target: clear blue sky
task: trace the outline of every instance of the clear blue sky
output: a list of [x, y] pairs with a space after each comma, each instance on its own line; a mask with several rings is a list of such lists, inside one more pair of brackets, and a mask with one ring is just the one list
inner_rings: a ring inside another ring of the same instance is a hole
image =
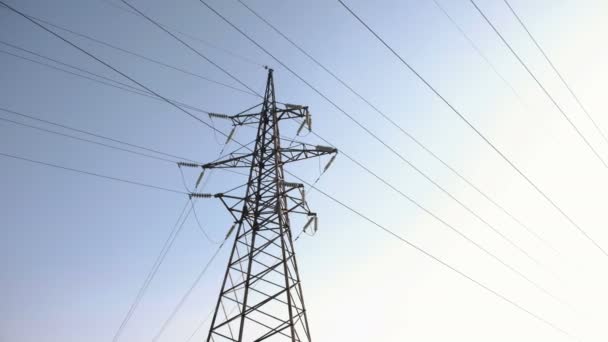
[[[248, 0], [249, 4], [348, 83], [553, 244], [562, 254], [556, 256], [369, 108], [233, 0], [209, 1], [221, 12], [450, 191], [555, 272], [559, 279], [531, 262], [339, 113], [339, 112], [195, 0], [133, 0], [133, 4], [162, 23], [204, 39], [216, 47], [188, 41], [256, 90], [263, 91], [266, 74], [262, 67], [227, 54], [216, 46], [274, 68], [278, 100], [311, 106], [314, 130], [369, 166], [391, 183], [576, 307], [575, 313], [536, 290], [341, 156], [320, 182], [319, 187], [585, 341], [606, 341], [606, 258], [550, 207], [410, 72], [335, 1]], [[184, 196], [96, 178], [0, 157], [0, 342], [81, 341], [110, 341], [188, 198]], [[320, 233], [298, 240], [297, 250], [314, 341], [566, 341], [565, 337], [313, 192], [307, 199], [320, 216]], [[591, 154], [468, 1], [439, 0], [519, 94], [521, 102], [430, 0], [351, 1], [347, 3], [586, 229], [601, 244], [608, 246], [606, 204], [607, 171]], [[0, 107], [6, 108], [200, 161], [215, 159], [221, 148], [210, 130], [166, 104], [92, 82], [0, 53]], [[605, 99], [608, 49], [605, 43], [607, 6], [603, 0], [512, 0], [513, 4], [601, 126], [608, 129]], [[233, 86], [239, 85], [140, 17], [134, 17], [99, 0], [7, 1], [29, 14]], [[0, 122], [0, 152], [175, 189], [184, 189], [177, 166]], [[150, 341], [216, 248], [189, 218], [120, 341]], [[66, 37], [165, 96], [215, 112], [234, 113], [257, 103], [257, 98], [155, 65], [62, 32]], [[603, 156], [608, 158], [608, 148], [500, 0], [477, 1]], [[0, 9], [0, 39], [126, 83], [120, 76], [6, 9]], [[228, 256], [225, 248], [159, 341], [186, 341], [214, 305]], [[196, 207], [200, 219], [211, 236], [221, 240], [232, 221], [218, 202], [202, 200]], [[241, 181], [237, 176], [218, 172], [211, 177], [206, 191], [219, 192]], [[290, 170], [310, 181], [318, 177], [318, 166], [315, 161]], [[241, 129], [237, 139], [251, 141], [253, 130]], [[40, 125], [1, 111], [0, 117]], [[193, 340], [203, 341], [207, 329], [205, 325]], [[0, 44], [1, 50], [27, 55]], [[286, 136], [296, 127], [285, 126]]]

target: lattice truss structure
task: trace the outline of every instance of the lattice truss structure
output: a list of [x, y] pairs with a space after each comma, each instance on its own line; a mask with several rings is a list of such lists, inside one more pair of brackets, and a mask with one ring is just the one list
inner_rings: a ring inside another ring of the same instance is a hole
[[272, 69], [270, 69], [263, 103], [255, 108], [262, 108], [259, 112], [232, 115], [220, 114], [210, 114], [210, 116], [232, 121], [233, 129], [227, 137], [230, 141], [236, 127], [246, 125], [257, 125], [257, 134], [254, 147], [244, 146], [220, 160], [202, 165], [183, 163], [183, 166], [202, 167], [202, 171], [197, 183], [199, 183], [205, 170], [217, 168], [240, 168], [249, 170], [248, 182], [244, 185], [246, 191], [244, 196], [236, 196], [229, 193], [211, 194], [191, 194], [191, 197], [218, 197], [236, 221], [227, 235], [236, 230], [236, 234], [207, 340], [208, 342], [235, 341], [311, 341], [310, 333], [301, 282], [294, 250], [294, 241], [289, 218], [290, 214], [302, 214], [309, 217], [304, 229], [316, 230], [317, 216], [310, 209], [305, 199], [304, 185], [286, 181], [283, 168], [285, 164], [316, 157], [331, 155], [327, 168], [336, 156], [337, 150], [331, 147], [311, 145], [292, 141], [286, 148], [281, 146], [279, 123], [284, 120], [295, 120], [302, 121], [298, 133], [306, 127], [310, 130], [311, 120], [307, 106], [284, 104], [279, 108], [276, 103]]

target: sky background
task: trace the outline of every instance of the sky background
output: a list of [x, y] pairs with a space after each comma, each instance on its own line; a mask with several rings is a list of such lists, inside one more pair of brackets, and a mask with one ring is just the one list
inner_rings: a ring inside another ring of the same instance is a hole
[[[560, 254], [548, 248], [450, 172], [235, 1], [209, 0], [223, 14], [455, 196], [541, 262], [536, 265], [385, 148], [195, 0], [135, 0], [131, 3], [162, 23], [211, 43], [186, 40], [260, 93], [265, 88], [266, 72], [261, 65], [274, 67], [277, 98], [283, 102], [310, 105], [314, 130], [446, 221], [569, 304], [560, 303], [529, 284], [340, 155], [318, 184], [322, 189], [443, 260], [584, 341], [605, 341], [608, 337], [605, 325], [608, 278], [605, 271], [608, 259], [562, 217], [346, 11], [335, 1], [245, 1], [292, 39], [551, 244]], [[0, 161], [0, 342], [79, 341], [110, 342], [187, 200], [186, 196], [92, 177], [2, 157]], [[468, 1], [438, 0], [494, 66], [487, 64], [431, 0], [353, 0], [346, 2], [601, 245], [608, 247], [607, 172]], [[313, 191], [306, 199], [320, 217], [320, 231], [313, 237], [304, 236], [295, 244], [314, 341], [567, 341], [564, 336]], [[222, 148], [212, 131], [163, 102], [126, 92], [0, 53], [0, 107], [201, 161], [214, 160]], [[601, 127], [608, 129], [604, 82], [608, 78], [606, 32], [607, 2], [600, 0], [510, 1]], [[31, 15], [236, 87], [241, 86], [149, 23], [99, 0], [12, 0], [7, 3]], [[182, 179], [175, 165], [0, 122], [0, 152], [182, 191]], [[150, 341], [216, 249], [189, 216], [120, 341]], [[214, 112], [235, 113], [259, 102], [258, 98], [129, 56], [67, 33], [60, 33], [162, 95]], [[478, 0], [480, 6], [603, 157], [608, 158], [607, 145], [500, 0]], [[0, 9], [0, 40], [126, 83], [119, 75], [6, 9]], [[187, 341], [215, 304], [230, 250], [225, 247], [158, 341]], [[222, 239], [232, 221], [217, 201], [203, 199], [196, 204], [197, 215], [213, 239]], [[206, 192], [219, 192], [245, 181], [237, 176], [216, 171], [206, 186]], [[315, 160], [288, 169], [307, 180], [315, 180], [320, 170]], [[240, 129], [236, 138], [243, 143], [253, 139], [254, 130]], [[43, 125], [0, 111], [0, 117], [48, 128]], [[209, 326], [205, 323], [191, 341], [203, 341]], [[282, 132], [290, 138], [297, 127], [286, 123]], [[0, 50], [38, 59], [1, 44]], [[198, 175], [185, 173], [190, 186]], [[217, 127], [228, 132], [228, 125], [216, 121]], [[312, 134], [302, 139], [318, 144]], [[221, 49], [249, 59], [236, 58]]]

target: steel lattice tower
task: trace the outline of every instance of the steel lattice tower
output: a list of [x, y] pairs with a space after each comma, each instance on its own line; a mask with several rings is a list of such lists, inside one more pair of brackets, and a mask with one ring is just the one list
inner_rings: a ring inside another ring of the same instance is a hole
[[[272, 69], [269, 69], [264, 99], [259, 112], [229, 116], [224, 114], [209, 114], [213, 116], [231, 120], [234, 127], [241, 125], [258, 125], [254, 151], [235, 152], [222, 160], [202, 165], [203, 170], [215, 168], [249, 168], [249, 176], [244, 197], [222, 194], [212, 195], [220, 198], [235, 220], [236, 234], [207, 340], [208, 342], [233, 341], [311, 341], [311, 338], [300, 277], [294, 249], [294, 245], [289, 216], [290, 212], [308, 215], [307, 227], [314, 226], [316, 230], [317, 219], [316, 214], [310, 211], [304, 197], [304, 185], [285, 181], [283, 166], [288, 163], [329, 154], [334, 155], [326, 167], [335, 159], [337, 149], [292, 142], [285, 148], [281, 146], [279, 123], [285, 119], [302, 120], [301, 130], [306, 124], [309, 130], [311, 121], [307, 106], [284, 105], [285, 108], [277, 108]], [[207, 194], [192, 194], [193, 197], [211, 197]]]

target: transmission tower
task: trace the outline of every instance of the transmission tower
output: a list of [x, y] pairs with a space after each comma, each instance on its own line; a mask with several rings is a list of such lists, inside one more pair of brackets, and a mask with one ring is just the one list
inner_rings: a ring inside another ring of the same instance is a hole
[[244, 196], [236, 196], [229, 193], [209, 194], [192, 193], [190, 197], [219, 198], [235, 220], [227, 236], [236, 228], [236, 235], [206, 342], [233, 341], [237, 342], [262, 341], [311, 341], [309, 326], [293, 242], [289, 214], [302, 214], [308, 217], [304, 229], [317, 230], [317, 216], [308, 208], [303, 184], [286, 182], [283, 168], [285, 164], [326, 155], [333, 155], [324, 169], [336, 158], [337, 150], [331, 147], [310, 145], [293, 141], [286, 147], [282, 147], [279, 127], [282, 120], [301, 120], [299, 132], [306, 126], [310, 131], [311, 119], [307, 106], [284, 104], [279, 108], [276, 103], [272, 69], [269, 69], [264, 99], [258, 112], [233, 115], [211, 113], [210, 117], [227, 119], [232, 122], [233, 128], [228, 137], [229, 142], [238, 126], [257, 125], [257, 134], [253, 150], [244, 146], [220, 160], [202, 165], [191, 164], [185, 166], [202, 167], [202, 172], [196, 184], [200, 182], [205, 170], [217, 168], [249, 168], [249, 175]]

